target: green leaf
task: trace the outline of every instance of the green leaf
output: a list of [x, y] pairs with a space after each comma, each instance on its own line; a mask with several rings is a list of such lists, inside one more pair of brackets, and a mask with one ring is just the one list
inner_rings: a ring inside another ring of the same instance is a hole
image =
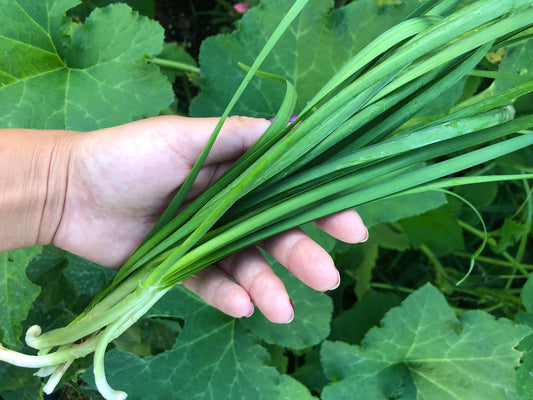
[[512, 220], [506, 218], [502, 226], [499, 230], [499, 240], [495, 245], [491, 246], [493, 251], [499, 254], [506, 250], [507, 248], [516, 244], [520, 239], [523, 235], [527, 235], [528, 228], [522, 224], [518, 223]]
[[35, 303], [29, 319], [26, 323], [28, 327], [34, 324], [38, 324], [45, 330], [55, 327], [60, 327], [71, 322], [73, 318], [87, 306], [92, 297], [106, 282], [115, 272], [94, 264], [82, 258], [50, 245], [45, 247], [42, 252], [34, 258], [28, 266], [26, 272], [30, 280], [41, 287], [41, 292]]
[[445, 91], [426, 107], [421, 110], [417, 115], [422, 116], [429, 116], [446, 114], [461, 98], [467, 79], [463, 77], [461, 80]]
[[303, 349], [317, 344], [328, 336], [330, 328], [330, 322], [333, 309], [332, 301], [326, 294], [315, 291], [301, 282], [277, 262], [268, 256], [269, 262], [276, 273], [284, 283], [294, 306], [295, 314], [294, 320], [288, 324], [274, 324], [268, 321], [260, 312], [256, 312], [252, 317], [243, 320], [243, 324], [258, 336], [265, 341], [294, 349]]
[[362, 298], [370, 286], [372, 276], [372, 272], [376, 264], [378, 257], [378, 246], [373, 235], [367, 242], [360, 244], [352, 245], [344, 247], [344, 251], [338, 251], [335, 255], [335, 263], [340, 270], [351, 277], [355, 280], [355, 294], [358, 298]]
[[[171, 42], [169, 43], [165, 43], [162, 51], [158, 58], [172, 61], [177, 62], [193, 67], [197, 68], [197, 64], [193, 57], [186, 52], [186, 50], [175, 42]], [[161, 66], [162, 72], [166, 75], [170, 82], [174, 82], [177, 76], [182, 76], [187, 75], [194, 79], [194, 82], [199, 84], [198, 79], [192, 74], [188, 74], [181, 70], [174, 68], [166, 68], [165, 66]]]
[[68, 266], [64, 269], [63, 273], [68, 282], [72, 285], [77, 294], [92, 297], [116, 274], [113, 270], [98, 265], [83, 258], [70, 253], [65, 252], [65, 256]]
[[518, 368], [516, 376], [517, 378], [517, 393], [524, 398], [529, 399], [533, 397], [533, 378], [532, 374], [533, 372], [533, 335], [529, 335], [519, 345], [518, 349], [524, 352], [522, 357], [521, 364]]
[[283, 374], [281, 377], [279, 386], [281, 395], [278, 399], [281, 400], [309, 400], [316, 399], [316, 397], [312, 396], [307, 387], [295, 379], [288, 375]]
[[144, 57], [157, 55], [162, 49], [163, 29], [159, 24], [139, 15], [124, 4], [111, 5], [103, 9], [97, 9], [88, 17], [83, 25], [75, 26], [71, 36], [66, 36], [66, 27], [70, 22], [63, 12], [80, 2], [64, 0], [41, 2], [7, 0], [0, 5], [0, 52], [10, 56], [0, 58], [0, 109], [5, 110], [0, 117], [0, 127], [13, 127], [86, 130], [101, 128], [128, 122], [146, 116], [156, 115], [172, 102], [173, 96], [170, 84], [155, 65], [149, 64]]
[[396, 250], [400, 251], [404, 251], [410, 248], [409, 238], [404, 232], [400, 232], [395, 229], [388, 224], [380, 224], [372, 227], [369, 231], [369, 237], [374, 238], [377, 244], [381, 247], [388, 249]]
[[522, 338], [531, 333], [531, 328], [515, 325], [508, 319], [496, 319], [488, 313], [480, 311], [467, 311], [458, 318], [441, 293], [434, 287], [428, 284], [412, 294], [398, 307], [391, 309], [381, 321], [381, 327], [371, 329], [366, 335], [361, 347], [339, 342], [325, 342], [322, 347], [321, 357], [326, 374], [333, 382], [324, 389], [322, 398], [326, 400], [395, 398], [400, 399], [430, 399], [434, 400], [455, 399], [481, 400], [492, 399], [517, 399], [515, 370], [521, 355], [515, 348]]
[[[16, 348], [20, 347], [19, 337], [22, 331], [22, 322], [25, 321], [33, 302], [39, 294], [40, 288], [29, 280], [26, 276], [25, 270], [32, 259], [42, 251], [42, 247], [34, 247], [24, 249], [0, 253], [0, 262], [2, 281], [2, 288], [0, 292], [0, 297], [3, 311], [0, 315], [0, 330], [3, 344]], [[5, 400], [31, 400], [42, 399], [41, 380], [33, 375], [34, 371], [17, 367], [4, 363], [0, 363], [0, 396]]]
[[164, 351], [172, 349], [175, 343], [177, 335], [181, 331], [181, 327], [178, 321], [168, 320], [163, 320], [159, 321], [154, 319], [143, 318], [113, 342], [116, 348], [120, 350], [129, 352], [139, 357], [143, 357], [160, 354]]
[[18, 347], [20, 343], [19, 338], [22, 332], [22, 323], [27, 317], [33, 302], [40, 293], [40, 288], [29, 280], [26, 276], [26, 268], [32, 259], [42, 251], [42, 247], [33, 247], [29, 248], [0, 253], [0, 304], [2, 308], [2, 313], [0, 313], [0, 334], [1, 342], [5, 345], [13, 347]]
[[401, 219], [422, 214], [427, 211], [438, 208], [446, 203], [446, 198], [443, 193], [435, 191], [429, 191], [427, 192], [410, 194], [379, 200], [357, 207], [356, 210], [361, 216], [367, 227], [371, 227], [377, 224], [388, 222], [395, 222]]
[[332, 321], [330, 338], [328, 339], [334, 341], [341, 340], [351, 344], [360, 344], [366, 333], [369, 329], [378, 324], [387, 311], [400, 303], [400, 299], [395, 293], [381, 293], [373, 290], [368, 290], [364, 297], [355, 303], [352, 308], [343, 312]]
[[126, 3], [133, 9], [141, 14], [154, 19], [155, 10], [154, 9], [154, 0], [85, 0], [80, 5], [69, 11], [69, 15], [74, 15], [78, 19], [83, 21], [95, 8], [100, 7], [104, 7], [111, 4], [116, 3]]
[[[517, 390], [520, 396], [527, 398], [533, 398], [533, 335], [530, 335], [521, 341], [518, 349], [524, 352], [521, 361], [521, 363], [517, 370]], [[522, 289], [520, 296], [523, 304], [527, 312], [519, 312], [515, 319], [515, 323], [523, 324], [533, 328], [533, 274], [530, 274]]]
[[58, 56], [66, 42], [66, 35], [70, 27], [70, 21], [64, 18], [65, 11], [79, 4], [81, 0], [53, 0], [37, 2], [29, 0], [7, 0], [0, 3], [0, 47], [3, 55], [8, 53], [9, 57], [3, 57], [0, 61], [0, 87], [7, 82], [33, 75], [46, 72], [62, 65], [61, 61]]
[[298, 366], [292, 375], [296, 379], [304, 384], [310, 390], [321, 392], [322, 390], [329, 382], [323, 371], [320, 360], [319, 347], [313, 347], [309, 352], [304, 355], [305, 362]]
[[[413, 247], [417, 249], [426, 244], [437, 256], [445, 255], [455, 250], [460, 250], [464, 249], [464, 242], [461, 229], [457, 221], [457, 217], [450, 206], [444, 206], [437, 209], [429, 211], [421, 215], [404, 219], [400, 221], [402, 227], [408, 235]], [[446, 237], [446, 240], [441, 239]]]
[[18, 367], [4, 363], [0, 363], [0, 395], [3, 400], [43, 400], [42, 386], [43, 386], [41, 379], [33, 375], [34, 370]]
[[524, 285], [521, 292], [521, 299], [523, 304], [525, 308], [528, 313], [533, 314], [533, 274], [531, 274], [528, 278], [528, 279]]
[[[164, 398], [181, 398], [212, 399], [224, 392], [224, 399], [271, 399], [279, 397], [279, 375], [275, 369], [266, 365], [269, 358], [268, 353], [238, 320], [233, 319], [212, 308], [180, 286], [176, 290], [181, 293], [179, 307], [186, 312], [184, 330], [180, 333], [173, 349], [151, 357], [139, 358], [129, 353], [113, 350], [106, 355], [105, 362], [107, 379], [113, 387], [127, 391], [129, 399], [156, 400]], [[88, 370], [82, 377], [92, 383], [92, 370]], [[145, 382], [157, 382], [156, 389]], [[132, 376], [142, 376], [142, 379], [131, 379]]]
[[184, 308], [182, 304], [184, 297], [184, 292], [180, 288], [176, 288], [170, 291], [157, 302], [143, 317], [148, 318], [157, 317], [180, 318], [184, 317], [189, 314]]
[[71, 307], [76, 303], [77, 295], [72, 285], [63, 274], [64, 269], [68, 266], [68, 262], [65, 251], [51, 246], [46, 246], [40, 255], [34, 258], [27, 268], [27, 274], [29, 279], [34, 283], [40, 286], [42, 290], [39, 299], [38, 304], [46, 314], [54, 307], [60, 304], [64, 304]]
[[269, 353], [270, 357], [270, 361], [269, 361], [268, 365], [276, 368], [278, 372], [282, 374], [286, 374], [289, 364], [289, 358], [291, 355], [286, 348], [275, 344], [263, 343], [262, 345], [266, 348]]
[[[282, 76], [294, 84], [298, 93], [297, 112], [301, 111], [308, 101], [337, 70], [375, 37], [403, 19], [415, 7], [419, 5], [418, 0], [407, 0], [397, 4], [381, 4], [368, 0], [354, 2], [344, 7], [330, 11], [334, 4], [333, 0], [311, 0], [260, 68], [264, 71]], [[230, 35], [220, 35], [204, 40], [200, 53], [200, 65], [203, 79], [202, 92], [192, 101], [191, 116], [219, 116], [244, 75], [236, 63], [250, 65], [272, 32], [276, 23], [286, 13], [292, 2], [281, 0], [265, 0], [244, 15], [236, 31]], [[283, 96], [283, 89], [274, 83], [255, 79], [232, 112], [236, 114], [267, 117], [274, 116]], [[342, 44], [331, 46], [332, 42]]]
[[472, 184], [470, 185], [460, 186], [455, 189], [454, 192], [467, 200], [475, 206], [476, 208], [489, 206], [493, 203], [497, 196], [498, 192], [498, 184], [495, 182], [487, 182], [489, 183]]
[[[508, 48], [506, 53], [499, 67], [500, 72], [512, 74], [533, 80], [533, 38], [518, 45]], [[533, 95], [531, 93], [517, 100], [514, 105], [519, 114], [533, 113]], [[496, 79], [494, 83], [494, 92], [498, 94], [517, 85], [516, 84], [502, 79]]]

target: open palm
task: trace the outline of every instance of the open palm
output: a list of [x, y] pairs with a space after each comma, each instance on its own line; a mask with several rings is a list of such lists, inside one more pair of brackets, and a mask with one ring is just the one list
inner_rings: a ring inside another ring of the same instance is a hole
[[[66, 198], [62, 217], [54, 237], [53, 244], [105, 266], [119, 268], [143, 239], [187, 176], [217, 122], [215, 118], [196, 119], [180, 117], [157, 117], [120, 126], [87, 133], [81, 133], [74, 139], [70, 155]], [[293, 309], [283, 284], [274, 274], [255, 247], [236, 254], [184, 281], [185, 285], [209, 303], [235, 317], [251, 315], [256, 305], [272, 322], [287, 322], [293, 318]], [[318, 290], [332, 289], [338, 284], [339, 276], [329, 255], [297, 228], [264, 242], [261, 246], [276, 258], [306, 284]], [[203, 190], [253, 144], [266, 128], [268, 121], [242, 117], [233, 117], [227, 120], [189, 195], [190, 199]], [[316, 222], [325, 230], [341, 240], [356, 242], [366, 239], [367, 231], [357, 214], [352, 211], [347, 211]]]

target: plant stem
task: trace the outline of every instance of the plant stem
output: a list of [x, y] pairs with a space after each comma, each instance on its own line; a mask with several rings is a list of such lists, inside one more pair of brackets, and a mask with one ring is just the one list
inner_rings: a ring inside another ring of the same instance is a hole
[[[505, 267], [514, 268], [515, 263], [491, 257], [483, 256], [478, 256], [476, 259], [477, 261]], [[471, 259], [472, 255], [465, 252], [456, 251], [458, 252], [454, 252], [454, 255], [463, 258]], [[521, 263], [521, 268], [528, 270], [533, 270], [533, 265], [529, 264], [525, 264]]]
[[394, 291], [398, 291], [410, 294], [416, 291], [414, 289], [400, 286], [389, 284], [374, 282], [370, 283], [370, 287], [375, 288], [389, 290]]
[[482, 311], [489, 313], [495, 310], [503, 307], [505, 305], [501, 302], [500, 302], [485, 308], [479, 309]]
[[38, 349], [44, 349], [74, 342], [93, 334], [122, 317], [126, 311], [138, 309], [149, 303], [154, 304], [153, 299], [157, 299], [169, 290], [154, 286], [144, 289], [139, 285], [136, 290], [129, 294], [113, 306], [100, 311], [100, 313], [90, 318], [85, 317], [64, 328], [59, 328], [45, 333], [41, 335], [26, 335], [26, 341], [29, 346]]
[[449, 279], [446, 273], [444, 266], [440, 262], [434, 253], [427, 245], [424, 244], [420, 246], [420, 250], [429, 260], [433, 264], [435, 268], [436, 276], [436, 281], [440, 287], [442, 291], [446, 292], [445, 288], [441, 287], [444, 285], [449, 287]]
[[139, 288], [136, 292], [141, 300], [136, 307], [124, 310], [124, 315], [105, 328], [96, 347], [94, 357], [94, 370], [95, 382], [99, 390], [107, 400], [123, 400], [128, 396], [125, 392], [114, 390], [107, 382], [105, 377], [104, 358], [106, 349], [109, 343], [119, 336], [137, 321], [141, 317], [162, 297], [167, 293], [170, 288], [161, 290], [153, 287], [146, 291]]
[[[528, 276], [528, 272], [521, 264], [517, 263], [515, 259], [506, 251], [502, 251], [501, 255], [506, 259], [514, 266], [520, 270], [524, 276]], [[458, 220], [459, 225], [464, 229], [473, 234], [483, 239], [484, 237], [484, 232], [480, 231], [463, 221]], [[486, 242], [491, 246], [496, 246], [497, 244], [494, 239], [489, 237]]]
[[533, 80], [533, 76], [525, 76], [516, 74], [499, 72], [495, 71], [472, 70], [467, 74], [470, 76], [480, 77], [484, 78], [505, 80], [506, 81], [515, 83], [520, 84], [526, 83]]
[[50, 366], [56, 366], [77, 358], [84, 357], [84, 356], [93, 352], [99, 339], [97, 335], [80, 344], [74, 345], [67, 349], [44, 355], [28, 355], [20, 353], [7, 349], [0, 345], [0, 360], [17, 366], [29, 368], [40, 368]]
[[164, 68], [172, 69], [180, 71], [184, 71], [193, 73], [198, 74], [200, 73], [200, 68], [196, 67], [196, 66], [176, 61], [166, 59], [158, 58], [152, 58], [150, 62]]
[[[531, 191], [526, 179], [523, 182], [525, 189], [526, 195], [526, 199], [524, 203], [526, 206], [526, 215], [525, 222], [523, 227], [522, 236], [519, 242], [518, 248], [516, 254], [514, 258], [516, 265], [519, 265], [523, 257], [528, 239], [528, 234], [531, 230], [531, 221], [533, 213], [533, 206], [531, 196]], [[505, 288], [508, 289], [511, 287], [513, 279], [509, 278]], [[514, 266], [513, 273], [516, 273], [517, 266]]]

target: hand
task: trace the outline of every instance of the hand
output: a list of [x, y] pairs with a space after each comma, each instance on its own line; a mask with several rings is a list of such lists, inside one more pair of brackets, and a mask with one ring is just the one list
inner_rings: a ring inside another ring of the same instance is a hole
[[[152, 118], [116, 127], [76, 135], [70, 148], [66, 197], [61, 219], [53, 239], [55, 245], [105, 266], [119, 268], [143, 239], [187, 176], [217, 122], [215, 118], [197, 119], [171, 116]], [[269, 320], [281, 323], [291, 321], [294, 312], [283, 283], [277, 278], [261, 255], [255, 246], [235, 254], [187, 279], [183, 283], [207, 302], [235, 318], [253, 314], [255, 304]], [[261, 247], [274, 257], [304, 283], [317, 290], [331, 290], [339, 284], [339, 275], [330, 256], [299, 229], [294, 229], [260, 243]], [[266, 120], [241, 117], [232, 117], [227, 120], [189, 195], [189, 200], [200, 193], [255, 142], [269, 124]], [[355, 211], [346, 211], [315, 222], [320, 227], [340, 240], [356, 243], [366, 239], [368, 232]]]

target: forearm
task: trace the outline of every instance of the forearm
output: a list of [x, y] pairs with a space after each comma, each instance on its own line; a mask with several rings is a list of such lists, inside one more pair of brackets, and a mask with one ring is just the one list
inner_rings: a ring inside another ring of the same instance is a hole
[[72, 133], [58, 131], [16, 130], [0, 130], [0, 251], [46, 244], [50, 243], [61, 218], [67, 184], [68, 162], [71, 141], [69, 137]]

